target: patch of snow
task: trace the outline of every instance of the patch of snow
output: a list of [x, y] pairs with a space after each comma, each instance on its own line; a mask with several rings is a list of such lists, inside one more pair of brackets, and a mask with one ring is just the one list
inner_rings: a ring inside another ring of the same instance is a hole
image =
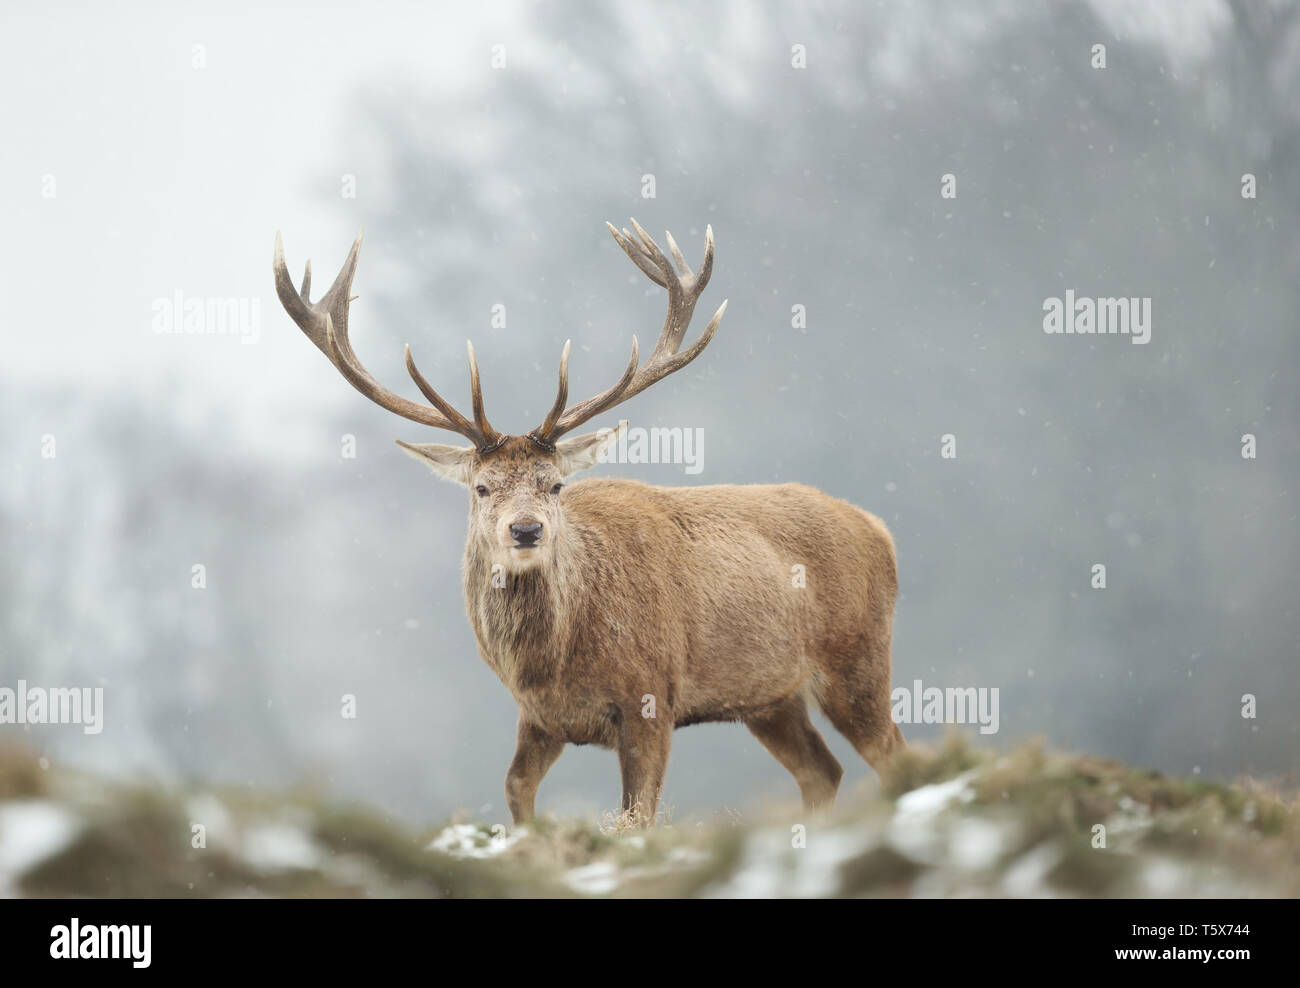
[[727, 880], [706, 890], [704, 896], [723, 898], [815, 898], [834, 896], [841, 890], [840, 871], [844, 864], [866, 851], [874, 842], [872, 835], [864, 830], [843, 828], [823, 830], [812, 828], [807, 832], [805, 847], [792, 847], [790, 832], [774, 829], [765, 829], [752, 834], [746, 839], [739, 866]]
[[488, 834], [475, 824], [453, 824], [443, 829], [425, 849], [440, 852], [456, 858], [467, 858], [484, 859], [494, 857], [506, 851], [528, 833], [528, 827], [516, 827], [513, 832]]
[[866, 851], [873, 842], [870, 835], [860, 830], [839, 829], [825, 832], [811, 831], [808, 835], [806, 848], [791, 851], [796, 865], [792, 881], [786, 893], [789, 897], [812, 898], [830, 897], [837, 894], [841, 887], [839, 872], [843, 865]]
[[15, 895], [14, 882], [36, 865], [66, 849], [83, 829], [83, 822], [72, 813], [47, 800], [0, 802], [0, 898]]
[[900, 796], [896, 802], [895, 819], [902, 817], [922, 818], [937, 815], [953, 801], [960, 798], [968, 791], [969, 783], [976, 772], [972, 770], [944, 782], [919, 787]]
[[731, 875], [723, 882], [711, 885], [701, 893], [701, 897], [751, 899], [780, 897], [789, 877], [792, 864], [786, 855], [792, 851], [789, 834], [771, 830], [761, 830], [751, 834], [745, 839], [739, 863]]
[[1038, 845], [1024, 854], [1006, 870], [1002, 878], [1003, 889], [1010, 895], [1025, 898], [1040, 898], [1053, 897], [1054, 893], [1046, 881], [1046, 877], [1061, 860], [1062, 854], [1060, 847], [1055, 842], [1046, 842]]
[[196, 824], [204, 826], [204, 837], [208, 846], [220, 845], [228, 842], [233, 832], [231, 815], [222, 802], [208, 792], [192, 796], [186, 803], [186, 812], [188, 816], [188, 823], [191, 827]]
[[953, 821], [948, 835], [951, 859], [957, 867], [972, 871], [984, 870], [993, 866], [1007, 849], [1013, 845], [1017, 829], [1013, 826], [975, 817], [965, 817]]
[[684, 846], [680, 846], [671, 849], [666, 857], [670, 864], [681, 867], [693, 867], [703, 865], [712, 860], [711, 855], [698, 849]]
[[259, 823], [246, 830], [242, 837], [241, 854], [245, 861], [254, 868], [263, 872], [269, 872], [299, 869], [313, 869], [319, 867], [322, 855], [312, 839], [300, 827], [278, 822]]
[[1169, 858], [1156, 858], [1146, 862], [1142, 868], [1141, 878], [1147, 892], [1150, 896], [1163, 898], [1188, 895], [1190, 882], [1185, 868]]
[[894, 814], [889, 824], [887, 840], [894, 849], [910, 859], [927, 864], [940, 864], [948, 845], [938, 825], [939, 819], [951, 804], [958, 801], [968, 802], [975, 796], [969, 784], [976, 771], [972, 770], [947, 781], [920, 787], [903, 795], [896, 801]]
[[564, 880], [569, 887], [580, 894], [603, 895], [614, 891], [618, 885], [618, 870], [612, 862], [599, 861], [588, 865], [572, 869], [564, 874]]

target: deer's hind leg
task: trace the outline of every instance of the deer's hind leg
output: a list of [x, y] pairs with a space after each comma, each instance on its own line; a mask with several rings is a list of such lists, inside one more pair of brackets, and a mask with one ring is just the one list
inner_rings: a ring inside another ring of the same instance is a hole
[[815, 696], [820, 707], [836, 729], [850, 742], [865, 761], [878, 773], [894, 753], [906, 747], [902, 732], [892, 718], [890, 630], [887, 622], [877, 633], [864, 635], [849, 646], [829, 656], [820, 675], [815, 678]]
[[764, 746], [794, 777], [799, 786], [806, 810], [828, 807], [834, 800], [842, 774], [842, 768], [809, 718], [806, 702], [802, 695], [794, 694], [776, 705], [743, 719], [744, 724]]

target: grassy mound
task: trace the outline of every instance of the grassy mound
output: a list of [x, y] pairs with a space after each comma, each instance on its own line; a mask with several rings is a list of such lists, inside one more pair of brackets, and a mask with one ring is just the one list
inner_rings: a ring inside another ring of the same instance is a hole
[[1103, 759], [1050, 751], [1033, 743], [1002, 754], [974, 748], [955, 738], [937, 747], [914, 746], [894, 762], [875, 795], [843, 796], [836, 809], [823, 817], [777, 808], [753, 819], [672, 822], [645, 831], [615, 821], [543, 819], [511, 830], [461, 820], [416, 833], [375, 812], [336, 806], [304, 793], [284, 797], [219, 790], [168, 791], [142, 786], [108, 785], [84, 774], [52, 768], [20, 750], [0, 749], [0, 896], [166, 897], [537, 897], [1000, 896], [1223, 897], [1300, 895], [1300, 812], [1295, 801], [1250, 780], [1231, 785], [1176, 779]]

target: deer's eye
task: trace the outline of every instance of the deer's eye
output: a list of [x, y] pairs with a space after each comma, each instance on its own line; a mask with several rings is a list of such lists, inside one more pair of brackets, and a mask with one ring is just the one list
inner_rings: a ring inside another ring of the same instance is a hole
[[487, 497], [489, 493], [488, 489], [482, 485], [477, 485], [475, 489], [476, 493], [479, 497]]
[[564, 485], [563, 483], [556, 483], [551, 490], [551, 494], [555, 495], [559, 494]]

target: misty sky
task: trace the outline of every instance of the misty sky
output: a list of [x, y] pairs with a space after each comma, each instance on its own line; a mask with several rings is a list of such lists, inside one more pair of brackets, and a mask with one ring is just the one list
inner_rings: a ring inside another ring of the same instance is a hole
[[[1296, 337], [1297, 45], [1294, 24], [1265, 67], [1222, 1], [1039, 5], [823, 4], [614, 5], [595, 17], [574, 4], [239, 6], [190, 13], [184, 4], [8, 5], [1, 17], [0, 187], [9, 234], [0, 240], [8, 328], [0, 375], [4, 460], [0, 677], [106, 685], [107, 727], [99, 737], [27, 732], [25, 741], [96, 769], [267, 784], [309, 781], [425, 819], [464, 805], [494, 818], [513, 741], [513, 703], [474, 653], [458, 577], [466, 497], [411, 465], [391, 441], [451, 441], [374, 409], [345, 383], [280, 310], [269, 275], [274, 233], [282, 230], [293, 276], [310, 256], [319, 294], [364, 226], [352, 340], [369, 369], [403, 394], [402, 342], [451, 401], [465, 407], [464, 338], [475, 337], [493, 423], [522, 432], [550, 403], [560, 344], [574, 338], [573, 395], [593, 394], [616, 378], [634, 331], [648, 349], [664, 303], [609, 239], [602, 220], [671, 228], [692, 262], [713, 223], [719, 261], [690, 339], [724, 296], [731, 302], [717, 340], [693, 367], [619, 410], [636, 424], [699, 427], [709, 436], [707, 468], [600, 467], [660, 484], [803, 480], [882, 515], [898, 539], [902, 584], [894, 681], [1002, 688], [1002, 744], [1033, 735], [1176, 772], [1297, 772], [1296, 677]], [[794, 794], [793, 783], [741, 726], [678, 732], [666, 798], [685, 812]], [[1154, 298], [1152, 343], [1046, 337], [1041, 302], [1067, 291]], [[613, 806], [618, 778], [612, 754], [569, 750], [540, 790], [542, 809]], [[251, 335], [157, 333], [157, 317], [177, 296], [231, 301], [254, 318]], [[344, 691], [362, 696], [362, 719], [341, 729], [336, 702]], [[1267, 695], [1272, 717], [1243, 724], [1239, 697]], [[823, 723], [852, 784], [870, 773]], [[1242, 432], [1260, 434], [1261, 459], [1245, 468], [1237, 450]], [[1092, 594], [1088, 567], [1107, 559], [1111, 588]], [[1094, 73], [1087, 58], [1097, 40], [1109, 45], [1110, 67]], [[1259, 172], [1260, 199], [1240, 199], [1241, 173]], [[962, 454], [941, 462], [939, 436], [953, 432]], [[807, 303], [808, 329], [790, 328], [791, 303]], [[212, 588], [196, 595], [190, 572], [202, 560]], [[943, 173], [957, 173], [958, 199], [939, 199]], [[359, 458], [340, 460], [342, 435], [357, 437]], [[791, 69], [791, 45], [807, 46], [808, 69]], [[495, 303], [511, 312], [507, 330], [489, 323]], [[643, 173], [657, 175], [657, 199], [641, 197]], [[58, 438], [57, 460], [40, 459], [44, 435]]]

